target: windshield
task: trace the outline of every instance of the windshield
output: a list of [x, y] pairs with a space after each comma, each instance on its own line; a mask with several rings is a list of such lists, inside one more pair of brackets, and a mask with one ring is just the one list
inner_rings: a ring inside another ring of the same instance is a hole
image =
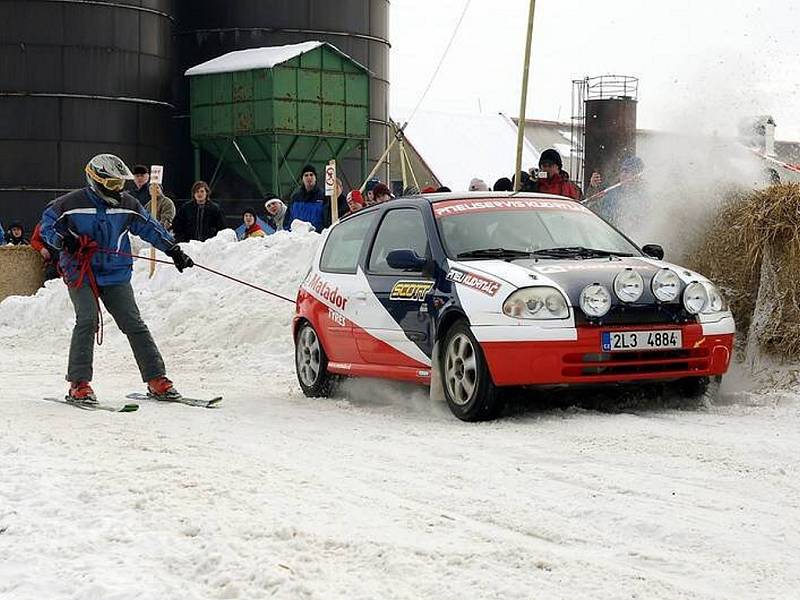
[[[434, 212], [446, 252], [450, 258], [496, 258], [500, 256], [512, 257], [516, 251], [520, 256], [532, 254], [544, 257], [591, 257], [599, 255], [641, 255], [640, 251], [629, 241], [605, 222], [585, 208], [573, 202], [549, 201], [533, 201], [528, 199], [521, 201], [507, 200], [457, 201], [434, 204]], [[574, 249], [593, 249], [588, 255]], [[559, 247], [566, 251], [558, 252]]]

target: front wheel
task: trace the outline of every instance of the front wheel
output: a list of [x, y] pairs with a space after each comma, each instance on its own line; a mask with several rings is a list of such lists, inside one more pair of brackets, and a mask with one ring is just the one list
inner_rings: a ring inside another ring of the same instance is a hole
[[718, 396], [722, 378], [721, 376], [713, 376], [711, 377], [693, 377], [681, 379], [676, 383], [677, 393], [683, 398], [694, 400], [703, 400], [710, 404], [714, 403]]
[[297, 333], [295, 343], [295, 359], [298, 381], [304, 394], [308, 397], [328, 397], [332, 392], [334, 376], [327, 372], [328, 359], [316, 332], [309, 322], [304, 322]]
[[482, 350], [464, 319], [455, 323], [447, 332], [443, 345], [440, 370], [445, 398], [452, 413], [461, 420], [470, 422], [494, 419], [503, 408], [499, 390], [492, 382]]

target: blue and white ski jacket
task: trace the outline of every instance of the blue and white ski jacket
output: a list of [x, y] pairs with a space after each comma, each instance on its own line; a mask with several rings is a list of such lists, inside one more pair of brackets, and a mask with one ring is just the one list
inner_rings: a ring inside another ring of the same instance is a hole
[[[68, 284], [77, 281], [80, 266], [74, 256], [62, 248], [64, 238], [69, 235], [79, 236], [84, 235], [95, 241], [100, 249], [108, 249], [130, 254], [131, 248], [128, 233], [133, 233], [165, 253], [175, 246], [175, 241], [162, 225], [153, 219], [134, 197], [123, 191], [118, 207], [111, 207], [87, 187], [69, 193], [54, 200], [43, 212], [41, 234], [46, 243], [60, 251], [59, 266]], [[96, 251], [92, 258], [91, 265], [98, 286], [118, 285], [130, 281], [133, 261], [131, 257]]]

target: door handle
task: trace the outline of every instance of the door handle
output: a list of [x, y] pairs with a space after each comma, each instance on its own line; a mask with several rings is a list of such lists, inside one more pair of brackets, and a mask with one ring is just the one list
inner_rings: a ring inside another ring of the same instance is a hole
[[362, 291], [359, 291], [354, 294], [354, 298], [357, 300], [365, 302], [367, 298], [366, 293]]

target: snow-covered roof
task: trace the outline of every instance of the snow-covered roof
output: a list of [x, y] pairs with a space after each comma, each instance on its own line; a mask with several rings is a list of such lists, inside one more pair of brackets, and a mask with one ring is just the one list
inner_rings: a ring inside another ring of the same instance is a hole
[[[408, 139], [441, 183], [455, 191], [467, 191], [471, 179], [477, 177], [482, 179], [491, 187], [499, 177], [511, 177], [514, 171], [517, 139], [517, 127], [507, 116], [500, 114], [463, 114], [428, 111], [418, 111], [405, 130]], [[523, 148], [522, 168], [526, 170], [538, 163], [538, 154], [529, 142], [525, 141]], [[397, 119], [397, 123], [403, 123], [404, 119]]]
[[322, 46], [327, 46], [340, 55], [347, 58], [366, 70], [362, 65], [334, 46], [326, 42], [316, 41], [310, 41], [287, 45], [255, 48], [231, 52], [192, 67], [185, 72], [185, 76], [190, 76], [243, 71], [255, 69], [271, 68]]

